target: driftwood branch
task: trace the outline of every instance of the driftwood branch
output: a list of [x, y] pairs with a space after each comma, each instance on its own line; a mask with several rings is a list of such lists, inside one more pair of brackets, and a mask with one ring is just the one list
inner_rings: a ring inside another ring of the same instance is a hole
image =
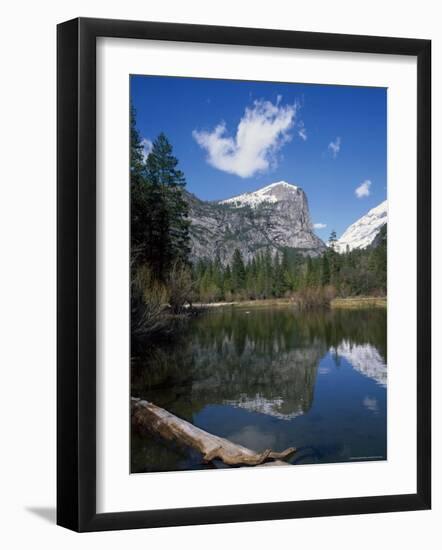
[[131, 401], [132, 413], [132, 423], [141, 431], [147, 431], [159, 435], [167, 440], [186, 445], [200, 452], [207, 463], [219, 458], [227, 465], [233, 466], [240, 465], [254, 466], [263, 464], [268, 465], [283, 465], [288, 464], [284, 460], [296, 452], [296, 448], [289, 448], [281, 452], [276, 452], [268, 449], [261, 453], [257, 453], [247, 448], [220, 437], [211, 434], [174, 415], [150, 402], [132, 397]]

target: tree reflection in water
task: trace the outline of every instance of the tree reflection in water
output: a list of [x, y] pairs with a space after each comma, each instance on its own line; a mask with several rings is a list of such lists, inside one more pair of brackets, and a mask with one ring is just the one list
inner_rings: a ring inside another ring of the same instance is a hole
[[[327, 388], [326, 376], [333, 374], [334, 393], [350, 406], [358, 391], [386, 391], [386, 312], [380, 309], [322, 311], [299, 314], [288, 308], [222, 308], [209, 312], [194, 320], [181, 331], [178, 339], [149, 347], [132, 361], [132, 394], [145, 398], [214, 433], [230, 437], [239, 443], [262, 451], [272, 439], [274, 447], [294, 434], [293, 427], [302, 425], [304, 415], [314, 422], [314, 404], [320, 407], [332, 406], [333, 394]], [[166, 461], [161, 441], [156, 443], [163, 458], [146, 456], [152, 451], [151, 445], [134, 436], [132, 447], [132, 471], [155, 471], [163, 468], [149, 462], [160, 462], [165, 469], [201, 467], [199, 458], [191, 458], [181, 449], [171, 450]], [[362, 396], [351, 407], [373, 417], [373, 396]], [[379, 389], [359, 388], [361, 376]], [[347, 371], [337, 374], [343, 363], [360, 378], [353, 379]], [[327, 421], [340, 412], [336, 404]], [[381, 440], [386, 427], [380, 426]], [[369, 426], [368, 417], [360, 421]], [[339, 422], [345, 428], [344, 416]], [[320, 403], [315, 396], [319, 391]], [[298, 440], [289, 443], [297, 446]], [[319, 461], [317, 455], [312, 461]]]

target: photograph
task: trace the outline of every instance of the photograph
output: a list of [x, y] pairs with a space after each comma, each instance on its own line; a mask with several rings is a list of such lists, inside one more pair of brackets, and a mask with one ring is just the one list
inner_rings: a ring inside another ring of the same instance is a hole
[[262, 466], [387, 461], [387, 88], [262, 81], [229, 80], [131, 74], [127, 119], [130, 132], [130, 337], [131, 474]]
[[[442, 461], [442, 404], [437, 388], [441, 388], [442, 300], [441, 280], [442, 186], [441, 130], [442, 36], [436, 3], [398, 5], [374, 0], [366, 11], [348, 0], [261, 4], [228, 0], [221, 5], [195, 0], [156, 3], [95, 1], [5, 3], [2, 33], [2, 117], [2, 298], [2, 419], [1, 488], [2, 522], [0, 548], [26, 550], [42, 541], [46, 550], [97, 550], [97, 543], [111, 550], [142, 544], [154, 549], [240, 550], [244, 540], [254, 550], [274, 550], [289, 543], [315, 550], [433, 549], [442, 529], [442, 498], [438, 466]], [[38, 133], [26, 149], [26, 130]]]

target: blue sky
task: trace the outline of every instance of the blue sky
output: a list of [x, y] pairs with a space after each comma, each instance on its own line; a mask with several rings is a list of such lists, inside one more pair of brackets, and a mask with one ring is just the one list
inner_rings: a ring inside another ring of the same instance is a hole
[[333, 228], [340, 235], [353, 222], [386, 199], [386, 111], [387, 89], [302, 84], [164, 77], [133, 75], [131, 79], [131, 100], [137, 112], [137, 125], [149, 151], [150, 143], [163, 131], [170, 141], [187, 180], [187, 189], [203, 200], [223, 199], [248, 191], [252, 191], [276, 181], [284, 180], [303, 188], [308, 197], [312, 221], [325, 227], [316, 227], [315, 232], [326, 241]]

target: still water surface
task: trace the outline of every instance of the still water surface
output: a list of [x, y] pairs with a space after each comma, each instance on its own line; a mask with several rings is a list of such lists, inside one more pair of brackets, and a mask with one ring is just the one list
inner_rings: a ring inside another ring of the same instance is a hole
[[[363, 460], [380, 460], [386, 458], [386, 311], [382, 309], [338, 310], [300, 314], [288, 308], [228, 308], [217, 308], [189, 322], [173, 345], [168, 343], [145, 352], [144, 356], [134, 359], [132, 369], [132, 395], [147, 399], [209, 432], [229, 439], [257, 451], [269, 448], [280, 451], [292, 445], [300, 450], [289, 461], [294, 464], [324, 463]], [[131, 444], [131, 472], [145, 472], [222, 467], [221, 463], [204, 465], [198, 453], [133, 433]]]

